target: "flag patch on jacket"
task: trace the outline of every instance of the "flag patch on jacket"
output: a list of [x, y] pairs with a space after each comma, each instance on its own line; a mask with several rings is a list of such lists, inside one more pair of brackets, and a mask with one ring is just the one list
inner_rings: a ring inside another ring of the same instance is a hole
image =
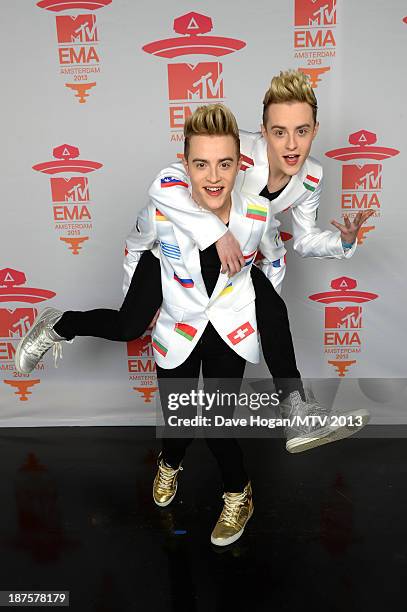
[[247, 208], [246, 217], [262, 221], [266, 221], [268, 208], [266, 205], [259, 204], [249, 203]]
[[283, 257], [272, 262], [272, 266], [276, 268], [280, 268], [282, 264], [286, 262], [286, 256], [284, 255]]
[[160, 211], [156, 208], [155, 219], [157, 221], [168, 221], [168, 218]]
[[303, 183], [304, 187], [309, 190], [314, 192], [320, 180], [316, 178], [311, 175], [307, 175]]
[[179, 248], [178, 245], [169, 243], [162, 241], [160, 241], [161, 249], [164, 255], [165, 255], [170, 258], [176, 259], [180, 259], [181, 257], [181, 253]]
[[187, 340], [192, 341], [197, 332], [197, 329], [190, 325], [182, 323], [176, 323], [174, 328], [175, 332], [176, 332], [185, 337]]
[[257, 250], [256, 250], [246, 255], [243, 256], [245, 260], [245, 267], [251, 264], [254, 260]]
[[188, 188], [188, 184], [180, 179], [175, 177], [167, 176], [163, 178], [162, 178], [160, 182], [161, 184], [161, 188], [166, 188], [176, 186], [182, 186]]
[[246, 322], [228, 334], [226, 335], [234, 346], [246, 338], [250, 335], [255, 331], [249, 322]]
[[162, 343], [161, 344], [155, 336], [152, 340], [152, 346], [165, 358], [168, 351], [168, 350]]
[[232, 292], [233, 288], [233, 284], [234, 283], [230, 282], [228, 284], [222, 291], [219, 295], [219, 297], [224, 296]]
[[179, 277], [178, 276], [174, 271], [174, 275], [173, 278], [181, 285], [185, 288], [193, 288], [194, 286], [194, 281], [190, 278], [185, 278], [183, 279]]
[[254, 162], [253, 159], [245, 155], [241, 154], [241, 163], [240, 170], [245, 171], [250, 168], [254, 166]]

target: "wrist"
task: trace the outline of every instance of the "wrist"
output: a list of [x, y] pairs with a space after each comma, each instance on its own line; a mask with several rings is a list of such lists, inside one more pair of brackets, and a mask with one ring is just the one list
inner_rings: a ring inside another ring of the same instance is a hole
[[341, 238], [342, 246], [344, 249], [348, 249], [352, 248], [355, 242], [355, 239], [354, 241], [350, 243], [345, 241], [342, 239]]

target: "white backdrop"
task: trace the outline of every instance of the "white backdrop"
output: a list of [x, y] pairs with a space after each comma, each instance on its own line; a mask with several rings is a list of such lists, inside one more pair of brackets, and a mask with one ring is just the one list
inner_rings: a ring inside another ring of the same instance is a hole
[[[182, 116], [199, 103], [222, 100], [235, 112], [241, 128], [256, 131], [260, 125], [263, 95], [273, 74], [290, 67], [304, 69], [312, 77], [319, 104], [320, 131], [312, 152], [324, 164], [325, 186], [318, 224], [325, 229], [331, 220], [373, 205], [377, 210], [354, 257], [348, 261], [299, 259], [287, 240], [288, 269], [284, 287], [300, 371], [307, 378], [405, 378], [405, 356], [405, 197], [400, 180], [406, 170], [405, 59], [407, 44], [407, 3], [398, 0], [388, 3], [377, 0], [302, 0], [242, 2], [193, 1], [138, 3], [131, 0], [95, 1], [78, 10], [75, 0], [21, 0], [11, 3], [2, 2], [1, 39], [3, 63], [1, 129], [2, 211], [0, 277], [0, 408], [1, 426], [152, 424], [157, 383], [148, 340], [127, 345], [82, 337], [64, 348], [64, 360], [56, 370], [49, 355], [30, 376], [21, 376], [14, 370], [12, 357], [20, 335], [29, 327], [37, 309], [49, 305], [63, 309], [116, 308], [121, 304], [123, 242], [146, 198], [146, 190], [154, 175], [182, 152]], [[247, 376], [267, 375], [264, 364], [247, 366]], [[320, 302], [308, 297], [329, 292]], [[283, 231], [292, 230], [282, 214]]]

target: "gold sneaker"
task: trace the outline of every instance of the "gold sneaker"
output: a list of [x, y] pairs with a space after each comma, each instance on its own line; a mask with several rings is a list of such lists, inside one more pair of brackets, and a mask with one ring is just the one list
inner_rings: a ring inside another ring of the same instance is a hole
[[158, 464], [158, 470], [153, 485], [153, 498], [155, 503], [159, 506], [164, 507], [170, 504], [177, 492], [177, 482], [178, 472], [184, 469], [180, 466], [176, 469], [166, 466], [160, 454]]
[[252, 498], [251, 482], [249, 482], [241, 493], [229, 493], [225, 492], [223, 495], [224, 502], [224, 506], [219, 518], [211, 535], [211, 541], [214, 545], [221, 546], [225, 546], [234, 542], [242, 535], [247, 522], [252, 515], [254, 508]]

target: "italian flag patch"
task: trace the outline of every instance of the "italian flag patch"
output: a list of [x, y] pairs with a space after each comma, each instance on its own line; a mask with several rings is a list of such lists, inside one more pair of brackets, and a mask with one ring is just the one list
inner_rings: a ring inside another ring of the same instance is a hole
[[303, 183], [304, 187], [309, 190], [314, 192], [320, 180], [316, 178], [311, 175], [307, 175]]
[[190, 325], [182, 323], [176, 323], [174, 328], [175, 332], [176, 332], [185, 337], [187, 340], [192, 341], [197, 332], [197, 329]]

